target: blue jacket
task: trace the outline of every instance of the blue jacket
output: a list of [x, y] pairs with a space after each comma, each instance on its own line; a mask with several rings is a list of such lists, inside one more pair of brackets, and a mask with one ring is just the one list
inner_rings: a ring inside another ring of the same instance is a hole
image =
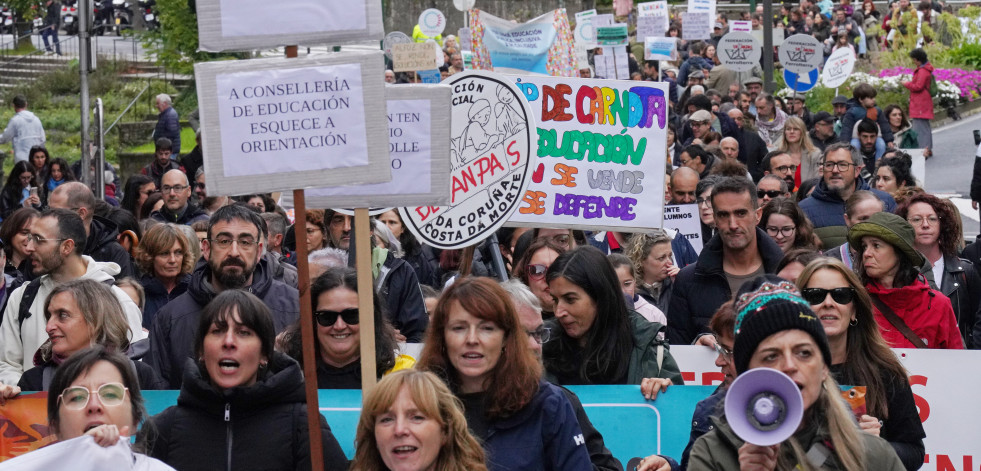
[[[844, 208], [845, 202], [840, 197], [829, 190], [825, 181], [822, 179], [811, 195], [800, 202], [799, 206], [804, 212], [815, 228], [831, 226], [844, 226]], [[885, 211], [890, 212], [895, 211], [896, 203], [892, 196], [885, 192], [871, 188], [862, 178], [856, 178], [856, 190], [865, 190], [873, 192], [877, 197], [883, 201]]]
[[684, 87], [687, 83], [688, 76], [691, 71], [690, 69], [693, 63], [698, 66], [699, 69], [711, 70], [714, 65], [710, 60], [702, 56], [691, 56], [681, 65], [676, 82], [679, 86]]
[[[689, 344], [701, 333], [708, 333], [708, 321], [721, 305], [732, 298], [728, 282], [723, 269], [723, 249], [720, 235], [716, 234], [705, 246], [699, 256], [697, 263], [683, 268], [677, 276], [674, 283], [668, 317], [667, 337], [670, 344]], [[777, 266], [784, 255], [779, 246], [760, 228], [756, 228], [756, 236], [757, 248], [762, 258], [765, 273], [775, 273]]]
[[190, 275], [186, 275], [180, 278], [172, 291], [168, 293], [162, 283], [155, 276], [149, 275], [143, 275], [139, 280], [144, 289], [145, 295], [145, 304], [143, 314], [143, 327], [150, 329], [152, 325], [153, 319], [158, 311], [171, 301], [186, 292], [190, 281]]
[[539, 391], [525, 407], [511, 417], [489, 423], [488, 435], [482, 439], [487, 456], [488, 471], [589, 471], [593, 469], [582, 432], [570, 402], [558, 387], [544, 381], [539, 384]]
[[180, 135], [181, 129], [178, 114], [172, 105], [159, 114], [158, 121], [153, 134], [154, 140], [165, 137], [172, 141], [172, 152], [174, 156], [179, 155], [181, 147]]
[[[853, 136], [853, 129], [856, 123], [866, 117], [867, 110], [859, 102], [852, 98], [847, 101], [849, 108], [841, 120], [841, 128], [839, 136], [839, 141], [845, 143], [850, 143]], [[876, 121], [879, 127], [882, 138], [887, 143], [892, 142], [894, 138], [888, 119], [882, 109], [876, 106], [877, 113], [877, 117]]]

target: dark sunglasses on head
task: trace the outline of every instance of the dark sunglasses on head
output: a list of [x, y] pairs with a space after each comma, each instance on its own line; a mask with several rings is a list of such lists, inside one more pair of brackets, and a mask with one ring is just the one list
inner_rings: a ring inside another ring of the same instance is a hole
[[771, 198], [776, 198], [783, 195], [783, 192], [776, 190], [768, 190], [770, 191], [762, 190], [757, 191], [758, 198], [770, 197]]
[[324, 327], [328, 327], [333, 326], [336, 322], [338, 317], [341, 317], [346, 324], [351, 325], [355, 325], [359, 324], [359, 312], [358, 308], [352, 308], [341, 311], [320, 310], [313, 313], [318, 324]]
[[852, 303], [856, 292], [854, 288], [848, 287], [841, 287], [832, 289], [814, 288], [806, 288], [801, 290], [802, 297], [812, 305], [818, 305], [824, 302], [829, 292], [835, 302], [842, 305]]
[[541, 264], [532, 264], [528, 265], [526, 271], [529, 278], [532, 279], [538, 280], [544, 277], [546, 272], [547, 272], [548, 266]]

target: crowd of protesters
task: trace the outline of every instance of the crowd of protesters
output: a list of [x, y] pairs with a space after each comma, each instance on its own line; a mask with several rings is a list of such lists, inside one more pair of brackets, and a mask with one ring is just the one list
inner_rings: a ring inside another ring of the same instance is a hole
[[[636, 65], [641, 79], [655, 80], [662, 71], [672, 93], [663, 204], [696, 204], [705, 245], [698, 254], [684, 237], [670, 230], [629, 233], [541, 228], [503, 228], [472, 252], [431, 248], [415, 238], [395, 210], [372, 218], [370, 238], [374, 284], [360, 287], [352, 263], [353, 217], [331, 209], [313, 209], [294, 224], [271, 194], [209, 197], [199, 147], [175, 160], [180, 144], [164, 136], [156, 140], [156, 159], [122, 186], [107, 177], [107, 197], [99, 200], [68, 165], [37, 145], [14, 168], [0, 195], [3, 317], [0, 326], [0, 403], [27, 391], [50, 391], [47, 415], [59, 441], [89, 434], [102, 446], [115, 446], [120, 436], [138, 435], [133, 461], [151, 469], [303, 469], [311, 463], [303, 382], [315, 380], [319, 389], [359, 389], [362, 383], [358, 289], [372, 290], [377, 386], [365, 398], [353, 461], [349, 463], [322, 417], [320, 423], [326, 469], [565, 470], [622, 470], [568, 385], [638, 385], [647, 400], [684, 381], [669, 346], [695, 344], [715, 349], [725, 381], [696, 410], [689, 444], [680, 463], [659, 454], [643, 457], [636, 470], [729, 469], [751, 462], [758, 469], [918, 469], [924, 462], [923, 432], [905, 370], [890, 348], [981, 348], [981, 286], [976, 247], [965, 248], [958, 208], [919, 187], [905, 149], [930, 147], [929, 123], [921, 104], [877, 106], [875, 89], [865, 83], [832, 101], [834, 113], [809, 111], [801, 95], [784, 100], [763, 91], [761, 71], [731, 72], [716, 58], [714, 40], [683, 42], [677, 68], [653, 61]], [[742, 443], [720, 412], [727, 386], [738, 375], [756, 367], [776, 367], [790, 376], [803, 391], [807, 419], [792, 439], [768, 448]], [[897, 30], [906, 0], [882, 16], [868, 0], [859, 8], [805, 0], [776, 18], [790, 33], [803, 32], [862, 53], [874, 42], [861, 31], [871, 17]], [[317, 377], [303, 378], [296, 244], [307, 244]], [[839, 383], [868, 386], [866, 411], [855, 416], [833, 397]], [[177, 404], [148, 418], [140, 390], [180, 389]], [[908, 54], [920, 73], [907, 85], [914, 94], [927, 91], [931, 66], [922, 48]], [[454, 37], [443, 41], [448, 73], [464, 70]], [[401, 341], [425, 344], [417, 359], [400, 350]], [[818, 444], [827, 452], [820, 467], [804, 456]], [[390, 73], [385, 80], [413, 81]], [[716, 32], [727, 30], [721, 14]]]

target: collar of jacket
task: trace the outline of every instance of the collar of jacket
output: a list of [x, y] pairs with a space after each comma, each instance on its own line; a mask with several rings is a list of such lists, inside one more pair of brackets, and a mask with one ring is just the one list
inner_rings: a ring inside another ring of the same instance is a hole
[[[187, 292], [194, 300], [198, 305], [203, 306], [207, 304], [217, 295], [211, 283], [212, 275], [209, 263], [199, 263], [192, 274]], [[251, 285], [245, 288], [252, 294], [263, 300], [272, 285], [272, 279], [269, 275], [269, 270], [264, 259], [260, 258], [253, 272]]]
[[[724, 276], [723, 265], [723, 245], [721, 239], [721, 235], [718, 231], [704, 247], [696, 263], [695, 274], [703, 276], [716, 275]], [[755, 226], [757, 248], [763, 261], [764, 270], [768, 273], [773, 273], [783, 256], [782, 249], [761, 229]]]

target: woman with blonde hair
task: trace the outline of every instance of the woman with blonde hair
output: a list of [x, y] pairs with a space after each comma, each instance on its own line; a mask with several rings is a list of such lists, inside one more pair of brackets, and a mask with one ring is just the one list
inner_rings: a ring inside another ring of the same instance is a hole
[[191, 273], [195, 262], [188, 239], [182, 230], [171, 224], [158, 224], [148, 229], [137, 247], [136, 263], [142, 273], [140, 280], [145, 292], [145, 300], [143, 320], [143, 327], [150, 328], [157, 311], [169, 302], [187, 291]]
[[[409, 369], [395, 372], [385, 377], [370, 391], [365, 400], [357, 429], [355, 457], [350, 469], [354, 471], [398, 470], [403, 471], [487, 471], [484, 452], [479, 442], [470, 434], [461, 402], [435, 374], [417, 370]], [[393, 450], [405, 446], [414, 448], [411, 452], [397, 452]]]
[[800, 117], [790, 116], [786, 120], [782, 134], [774, 144], [775, 149], [788, 153], [798, 167], [794, 185], [799, 186], [802, 181], [821, 176], [818, 168], [822, 155], [821, 151], [814, 145], [809, 136], [806, 125]]

